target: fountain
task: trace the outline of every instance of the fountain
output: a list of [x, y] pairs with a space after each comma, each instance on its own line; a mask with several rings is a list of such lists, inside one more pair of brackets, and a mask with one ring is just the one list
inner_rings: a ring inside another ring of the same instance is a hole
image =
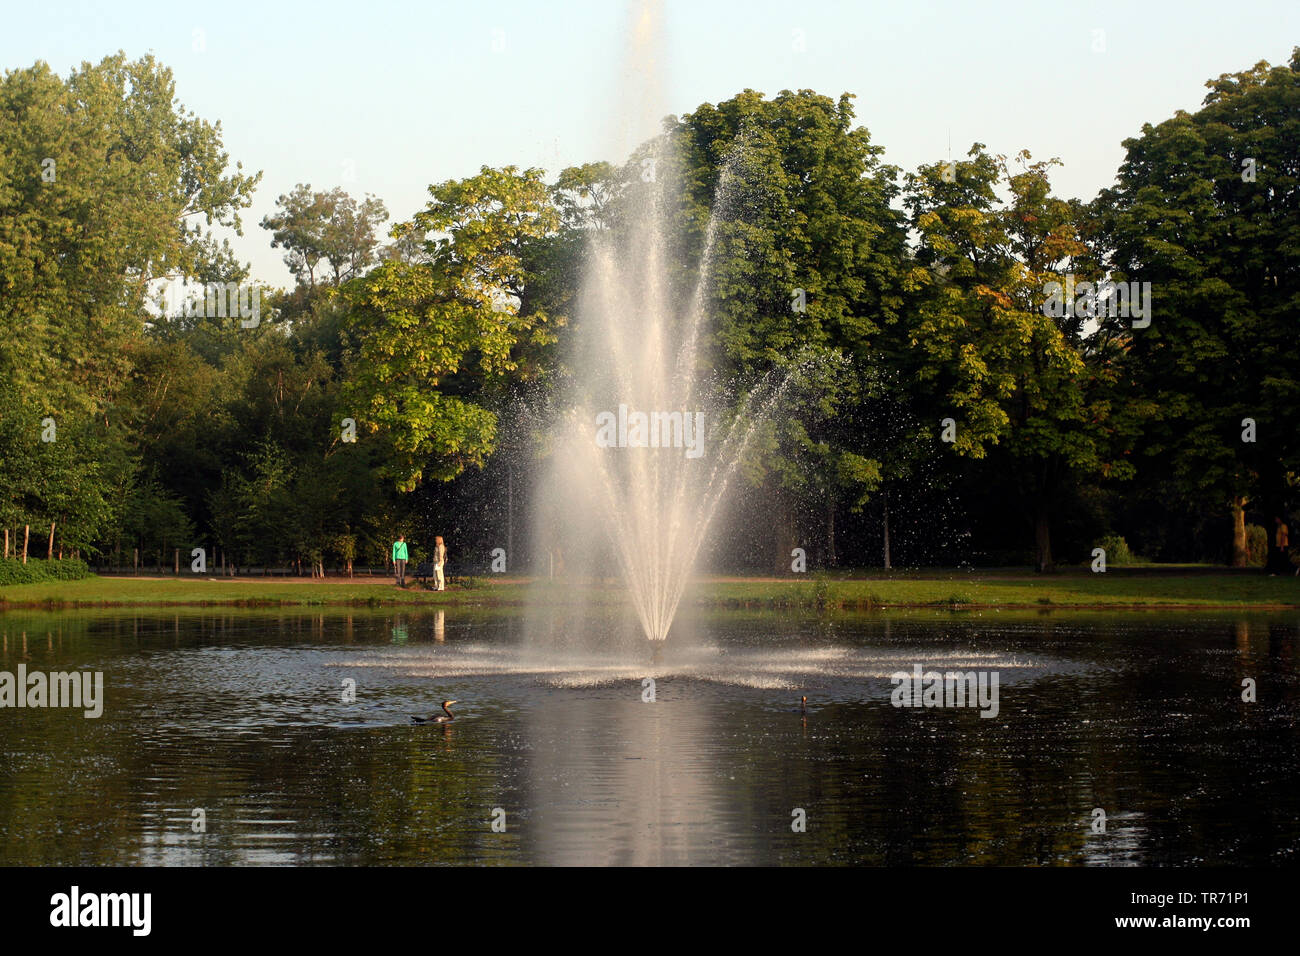
[[[694, 289], [684, 292], [669, 265], [670, 240], [663, 221], [673, 185], [663, 176], [641, 191], [616, 236], [593, 235], [578, 314], [572, 333], [571, 380], [556, 434], [550, 505], [564, 515], [565, 554], [611, 552], [630, 595], [643, 635], [654, 643], [666, 640], [690, 575], [743, 453], [789, 379], [771, 375], [737, 401], [728, 401], [710, 375], [704, 347], [714, 223], [708, 228]], [[724, 172], [717, 193], [725, 198], [730, 177]]]
[[[774, 373], [740, 396], [729, 395], [724, 383], [713, 379], [707, 339], [711, 260], [716, 233], [735, 179], [731, 171], [745, 150], [741, 143], [722, 171], [700, 253], [695, 257], [674, 245], [673, 216], [678, 188], [671, 136], [665, 133], [635, 147], [664, 116], [661, 11], [657, 2], [646, 0], [633, 11], [625, 79], [618, 103], [622, 135], [610, 147], [631, 155], [616, 228], [592, 231], [578, 306], [569, 333], [568, 375], [550, 430], [549, 467], [538, 496], [537, 535], [543, 546], [539, 564], [544, 576], [560, 573], [567, 581], [608, 578], [614, 566], [628, 588], [641, 634], [657, 647], [668, 637], [686, 586], [745, 450], [789, 380]], [[582, 604], [585, 591], [575, 586], [565, 603]]]

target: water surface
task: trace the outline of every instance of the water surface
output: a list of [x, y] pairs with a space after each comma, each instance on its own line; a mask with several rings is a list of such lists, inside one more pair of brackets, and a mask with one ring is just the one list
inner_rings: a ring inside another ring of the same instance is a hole
[[[1300, 617], [1294, 613], [1205, 615], [920, 612], [831, 616], [718, 612], [683, 626], [655, 660], [630, 628], [474, 610], [328, 612], [171, 610], [0, 614], [0, 670], [102, 670], [107, 703], [99, 720], [71, 710], [0, 710], [0, 864], [1110, 864], [1270, 864], [1294, 862], [1300, 845], [1300, 736], [1298, 732]], [[916, 664], [942, 671], [997, 671], [1000, 713], [990, 720], [973, 708], [896, 709], [888, 675]], [[460, 700], [450, 726], [414, 726], [408, 716], [434, 712], [445, 697]], [[1106, 811], [1106, 833], [1092, 832], [1094, 807]], [[1240, 699], [1245, 678], [1256, 681], [1258, 700]], [[206, 816], [206, 833], [193, 833], [194, 809]], [[792, 832], [796, 809], [807, 815], [806, 832]]]

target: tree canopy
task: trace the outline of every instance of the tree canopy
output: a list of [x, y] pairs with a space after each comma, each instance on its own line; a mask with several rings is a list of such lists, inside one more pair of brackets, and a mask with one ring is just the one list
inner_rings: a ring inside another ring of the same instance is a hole
[[[419, 542], [452, 527], [481, 555], [503, 536], [528, 536], [529, 470], [547, 451], [548, 417], [572, 370], [565, 367], [593, 239], [625, 237], [652, 200], [668, 233], [666, 271], [676, 296], [702, 286], [707, 332], [697, 369], [720, 405], [735, 408], [772, 376], [795, 372], [744, 464], [736, 535], [714, 557], [735, 567], [784, 567], [795, 544], [820, 564], [1034, 562], [1042, 569], [1086, 558], [1096, 540], [1122, 535], [1151, 558], [1246, 561], [1247, 527], [1293, 515], [1300, 461], [1300, 342], [1294, 320], [1300, 308], [1300, 48], [1286, 66], [1263, 64], [1209, 81], [1203, 107], [1136, 130], [1114, 183], [1088, 203], [1053, 193], [1054, 158], [997, 153], [976, 142], [965, 155], [898, 170], [855, 114], [853, 96], [784, 90], [770, 97], [751, 89], [664, 120], [662, 131], [632, 152], [551, 172], [505, 165], [429, 185], [427, 202], [393, 224], [381, 199], [299, 182], [260, 222], [267, 244], [283, 251], [293, 289], [260, 283], [217, 234], [240, 229], [260, 179], [226, 154], [221, 128], [179, 104], [171, 71], [153, 59], [115, 54], [59, 77], [41, 62], [0, 79], [0, 516], [13, 544], [26, 526], [55, 550], [168, 564], [177, 552], [205, 546], [227, 566], [377, 562], [398, 525]], [[160, 310], [160, 284], [176, 279], [203, 290], [180, 314]], [[253, 296], [262, 304], [257, 323], [239, 311]]]

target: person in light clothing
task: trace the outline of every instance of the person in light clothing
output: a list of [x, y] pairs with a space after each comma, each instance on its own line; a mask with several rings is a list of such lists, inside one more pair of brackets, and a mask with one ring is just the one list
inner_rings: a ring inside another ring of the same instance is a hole
[[444, 567], [446, 556], [446, 550], [442, 536], [435, 536], [435, 542], [433, 559], [435, 590], [440, 591], [445, 590]]

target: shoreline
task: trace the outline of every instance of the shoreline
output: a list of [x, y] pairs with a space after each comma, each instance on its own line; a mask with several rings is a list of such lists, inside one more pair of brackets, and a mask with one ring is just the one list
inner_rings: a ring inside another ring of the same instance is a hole
[[[1243, 573], [1234, 569], [1143, 570], [1110, 572], [1103, 576], [1068, 570], [1049, 575], [998, 569], [983, 573], [934, 570], [901, 575], [795, 580], [771, 577], [703, 576], [692, 581], [683, 597], [683, 606], [714, 610], [762, 610], [865, 611], [902, 609], [993, 610], [1151, 610], [1184, 612], [1236, 610], [1283, 611], [1300, 609], [1300, 578]], [[614, 582], [577, 582], [566, 586], [539, 579], [478, 577], [470, 587], [451, 585], [441, 593], [414, 586], [400, 591], [388, 581], [362, 578], [222, 578], [131, 577], [111, 576], [0, 587], [0, 614], [11, 611], [135, 608], [219, 607], [252, 608], [388, 607], [397, 608], [564, 606], [572, 603], [621, 604], [629, 600], [626, 588]]]

